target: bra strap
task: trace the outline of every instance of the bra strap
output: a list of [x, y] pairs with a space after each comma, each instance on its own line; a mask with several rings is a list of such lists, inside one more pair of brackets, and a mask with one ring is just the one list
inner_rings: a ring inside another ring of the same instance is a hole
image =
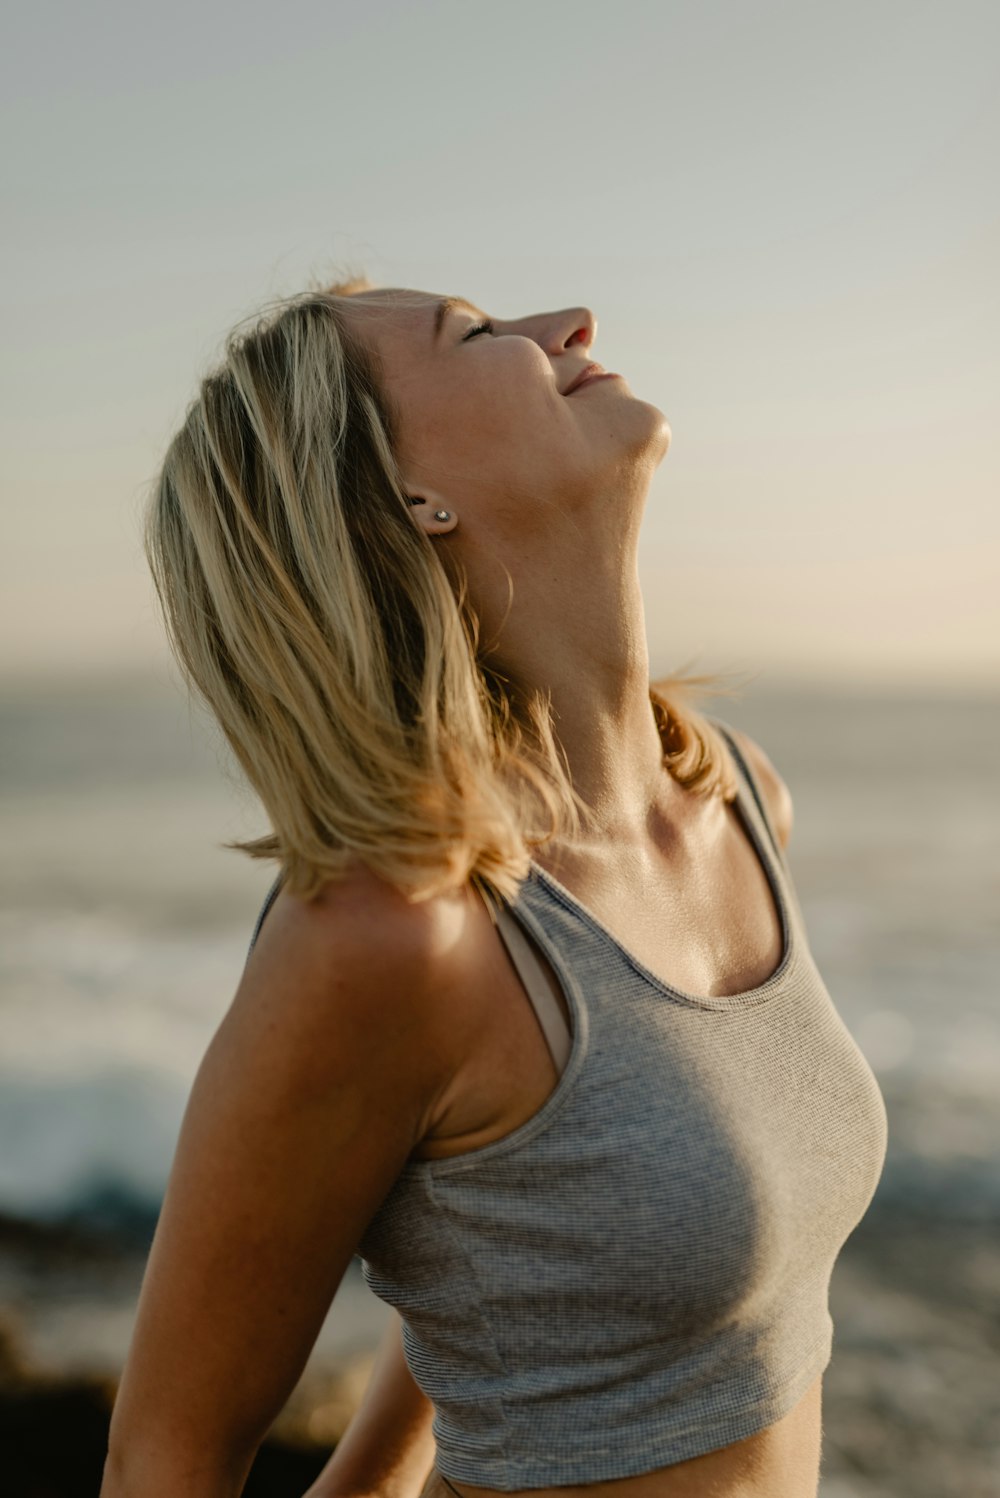
[[563, 1014], [551, 990], [535, 954], [521, 928], [507, 910], [500, 910], [498, 918], [498, 927], [517, 970], [529, 994], [557, 1070], [561, 1074], [567, 1064], [572, 1047], [572, 1039]]
[[561, 1075], [567, 1063], [572, 1049], [572, 1037], [561, 1009], [554, 996], [535, 953], [518, 922], [485, 886], [480, 886], [499, 932], [514, 966], [527, 992], [544, 1035], [557, 1070]]

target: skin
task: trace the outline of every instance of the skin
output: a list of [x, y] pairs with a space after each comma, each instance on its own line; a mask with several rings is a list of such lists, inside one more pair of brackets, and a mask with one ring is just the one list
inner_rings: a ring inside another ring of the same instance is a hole
[[[625, 378], [596, 381], [566, 397], [561, 393], [590, 361], [598, 322], [588, 307], [576, 307], [494, 322], [495, 331], [462, 341], [481, 319], [466, 311], [450, 313], [437, 346], [433, 341], [434, 293], [409, 293], [397, 309], [383, 290], [346, 298], [343, 304], [351, 334], [376, 346], [399, 419], [398, 454], [417, 523], [461, 558], [495, 663], [521, 685], [550, 688], [557, 727], [578, 789], [592, 809], [587, 841], [595, 845], [644, 838], [653, 802], [662, 801], [668, 818], [681, 797], [662, 776], [662, 748], [649, 703], [649, 658], [637, 568], [638, 533], [652, 476], [670, 448], [671, 429], [661, 410], [633, 394]], [[446, 523], [433, 518], [440, 507], [452, 514]], [[516, 580], [511, 599], [507, 572]]]
[[[480, 898], [469, 889], [413, 905], [362, 866], [311, 903], [279, 893], [194, 1082], [143, 1281], [133, 1335], [114, 1408], [101, 1498], [237, 1498], [264, 1435], [294, 1388], [363, 1231], [409, 1158], [461, 1153], [507, 1134], [540, 1109], [558, 1079], [536, 1019]], [[780, 958], [780, 929], [767, 881], [731, 806], [689, 794], [667, 774], [648, 694], [648, 655], [636, 563], [638, 533], [651, 477], [671, 443], [664, 414], [614, 379], [562, 394], [590, 358], [597, 322], [585, 307], [495, 322], [495, 332], [461, 341], [478, 318], [452, 313], [438, 346], [431, 343], [435, 296], [362, 294], [344, 301], [353, 336], [373, 341], [399, 421], [399, 456], [417, 524], [463, 563], [494, 661], [520, 684], [550, 689], [559, 737], [577, 787], [591, 809], [574, 844], [545, 850], [547, 864], [648, 967], [691, 992], [732, 993], [762, 982]], [[433, 1460], [432, 1409], [407, 1370], [394, 1315], [362, 1407], [308, 1498], [417, 1498]], [[638, 1498], [815, 1498], [820, 1415], [818, 1381], [788, 1417], [753, 1438], [670, 1468], [602, 1486]], [[792, 824], [789, 793], [759, 747], [741, 735], [783, 842]], [[492, 1490], [458, 1484], [466, 1498], [492, 1498]]]
[[[671, 429], [659, 408], [634, 396], [625, 378], [602, 380], [568, 396], [563, 393], [592, 356], [597, 320], [588, 308], [572, 308], [493, 322], [493, 329], [465, 337], [484, 320], [473, 311], [451, 311], [436, 343], [432, 334], [436, 294], [409, 292], [393, 307], [393, 292], [352, 296], [346, 305], [351, 333], [375, 347], [398, 420], [398, 455], [417, 524], [459, 555], [497, 663], [520, 684], [550, 688], [559, 738], [589, 811], [580, 840], [539, 855], [648, 966], [695, 992], [725, 993], [760, 984], [774, 969], [782, 953], [777, 918], [732, 807], [693, 797], [662, 771], [663, 746], [648, 704], [649, 660], [637, 564], [639, 530], [652, 475], [669, 450]], [[819, 1454], [822, 1379], [817, 1380], [793, 1411], [758, 1435], [669, 1469], [601, 1486], [632, 1498], [769, 1493], [804, 1498], [815, 1491]], [[535, 1033], [509, 1045], [507, 1066], [497, 1063], [520, 1000], [513, 994], [481, 1047], [482, 1069], [469, 1068], [416, 1154], [425, 1158], [457, 1154], [510, 1132], [539, 1109], [558, 1078]], [[764, 789], [782, 842], [791, 834], [792, 808], [787, 788], [759, 746], [738, 735]], [[663, 891], [659, 907], [621, 899], [630, 887]], [[501, 1498], [496, 1491], [462, 1482], [454, 1488], [470, 1498]], [[449, 1489], [433, 1474], [427, 1498], [449, 1498]], [[664, 954], [667, 929], [688, 937]], [[565, 1013], [566, 1004], [551, 973], [550, 984]], [[501, 979], [495, 973], [487, 990], [496, 996]]]

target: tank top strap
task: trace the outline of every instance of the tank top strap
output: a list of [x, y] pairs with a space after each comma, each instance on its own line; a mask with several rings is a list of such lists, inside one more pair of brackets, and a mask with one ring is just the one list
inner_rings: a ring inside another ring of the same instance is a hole
[[245, 963], [249, 961], [249, 957], [252, 952], [265, 919], [277, 896], [284, 881], [284, 872], [282, 871], [276, 878], [268, 892], [257, 919], [250, 942]]
[[563, 1014], [550, 988], [537, 957], [522, 928], [493, 892], [480, 882], [479, 887], [495, 924], [517, 973], [529, 997], [559, 1074], [564, 1070], [572, 1050], [572, 1037]]
[[707, 720], [722, 734], [731, 752], [737, 767], [750, 791], [758, 814], [781, 870], [784, 875], [788, 873], [787, 862], [759, 783], [746, 758], [740, 749], [730, 726], [718, 718], [712, 717]]

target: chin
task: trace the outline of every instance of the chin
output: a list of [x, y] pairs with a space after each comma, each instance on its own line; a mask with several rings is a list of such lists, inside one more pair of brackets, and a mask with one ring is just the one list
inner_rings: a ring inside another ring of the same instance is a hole
[[672, 438], [672, 432], [669, 422], [663, 412], [650, 402], [637, 402], [648, 413], [649, 421], [648, 440], [650, 447], [659, 446], [661, 459], [667, 455]]

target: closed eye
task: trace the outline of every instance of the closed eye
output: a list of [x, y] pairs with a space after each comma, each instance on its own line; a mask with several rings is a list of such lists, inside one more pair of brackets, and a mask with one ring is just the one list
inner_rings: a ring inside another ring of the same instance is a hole
[[492, 334], [495, 330], [493, 321], [488, 319], [469, 329], [462, 337], [461, 341], [467, 341], [480, 333], [487, 332]]

